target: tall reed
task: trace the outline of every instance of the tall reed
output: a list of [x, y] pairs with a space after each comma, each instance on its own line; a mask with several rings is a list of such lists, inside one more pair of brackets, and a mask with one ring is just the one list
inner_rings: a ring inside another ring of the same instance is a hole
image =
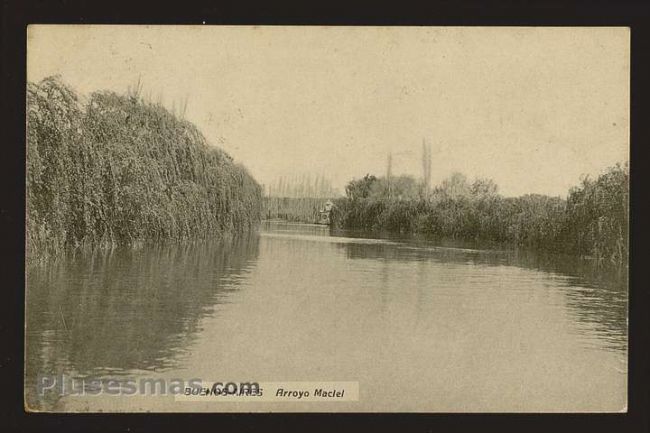
[[27, 211], [26, 220], [28, 257], [58, 254], [66, 248], [84, 245], [117, 245], [152, 239], [181, 239], [216, 236], [226, 232], [245, 230], [258, 223], [261, 215], [261, 188], [243, 166], [236, 164], [228, 154], [210, 145], [194, 125], [175, 116], [159, 104], [146, 103], [136, 95], [120, 95], [113, 92], [96, 92], [83, 99], [56, 77], [49, 77], [38, 83], [27, 83]]

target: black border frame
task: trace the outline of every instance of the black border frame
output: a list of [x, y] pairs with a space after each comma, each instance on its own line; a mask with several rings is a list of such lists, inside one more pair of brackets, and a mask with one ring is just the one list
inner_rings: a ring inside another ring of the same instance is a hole
[[[130, 431], [172, 431], [201, 428], [218, 429], [315, 431], [346, 430], [469, 431], [480, 430], [541, 432], [549, 430], [603, 432], [649, 432], [648, 363], [648, 313], [650, 284], [641, 280], [641, 271], [649, 256], [642, 246], [648, 244], [643, 222], [649, 221], [647, 195], [643, 189], [648, 152], [648, 89], [650, 44], [649, 5], [640, 1], [561, 1], [557, 0], [524, 2], [511, 0], [501, 2], [436, 0], [414, 7], [373, 3], [354, 6], [331, 2], [299, 3], [290, 6], [261, 2], [254, 4], [192, 0], [166, 4], [161, 1], [116, 0], [96, 3], [80, 0], [2, 0], [2, 132], [5, 158], [1, 158], [2, 196], [0, 203], [0, 266], [3, 286], [0, 331], [2, 338], [0, 365], [1, 381], [0, 431], [40, 431], [59, 430], [69, 432]], [[25, 413], [23, 407], [24, 262], [25, 135], [26, 25], [30, 23], [123, 24], [200, 24], [314, 25], [361, 25], [626, 26], [631, 28], [631, 149], [630, 153], [631, 187], [630, 264], [629, 406], [626, 414], [235, 414], [51, 414]]]

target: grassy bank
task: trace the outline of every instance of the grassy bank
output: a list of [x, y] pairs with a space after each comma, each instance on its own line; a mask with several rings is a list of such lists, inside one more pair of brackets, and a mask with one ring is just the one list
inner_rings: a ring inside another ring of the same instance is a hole
[[481, 240], [507, 243], [539, 249], [550, 250], [626, 263], [628, 258], [628, 196], [629, 174], [628, 166], [619, 164], [593, 180], [585, 177], [581, 184], [571, 189], [566, 199], [533, 194], [512, 198], [499, 195], [497, 187], [490, 179], [478, 179], [471, 184], [463, 174], [455, 174], [430, 191], [410, 177], [404, 176], [388, 180], [368, 175], [361, 179], [350, 182], [346, 188], [346, 197], [336, 201], [335, 225], [343, 228], [410, 233], [424, 233], [434, 237]]
[[83, 99], [55, 78], [47, 78], [37, 84], [29, 83], [27, 90], [27, 212], [26, 219], [28, 257], [56, 254], [67, 248], [85, 245], [103, 245], [126, 244], [149, 239], [182, 239], [214, 236], [225, 232], [242, 231], [259, 222], [261, 211], [261, 188], [243, 167], [234, 163], [231, 157], [221, 150], [211, 146], [193, 124], [175, 116], [160, 105], [147, 103], [135, 95], [121, 95], [111, 92], [96, 92]]

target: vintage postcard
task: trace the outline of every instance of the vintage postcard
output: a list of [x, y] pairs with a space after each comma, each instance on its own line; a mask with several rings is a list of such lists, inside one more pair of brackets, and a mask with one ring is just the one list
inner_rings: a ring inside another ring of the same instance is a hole
[[627, 411], [630, 32], [626, 27], [442, 27], [31, 25], [27, 28], [25, 409], [34, 412], [621, 412]]

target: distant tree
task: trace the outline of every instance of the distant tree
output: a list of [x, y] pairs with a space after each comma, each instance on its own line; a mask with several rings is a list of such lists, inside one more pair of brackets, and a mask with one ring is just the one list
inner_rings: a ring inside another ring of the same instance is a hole
[[390, 198], [393, 200], [415, 200], [419, 199], [420, 189], [416, 180], [414, 177], [406, 175], [399, 176], [393, 176], [389, 183], [386, 178], [379, 178], [372, 184], [369, 197], [377, 199], [385, 199], [389, 197], [389, 187], [390, 189]]
[[470, 188], [470, 192], [473, 196], [478, 197], [495, 196], [498, 192], [498, 187], [493, 180], [485, 178], [477, 178], [472, 184]]
[[349, 199], [354, 200], [366, 198], [370, 195], [372, 186], [376, 181], [377, 183], [377, 178], [373, 175], [366, 174], [362, 179], [350, 181], [345, 188], [346, 194]]
[[468, 182], [467, 178], [463, 173], [455, 172], [448, 178], [444, 180], [441, 185], [441, 189], [444, 194], [448, 197], [455, 198], [467, 196], [470, 194], [470, 186]]
[[422, 181], [423, 183], [423, 193], [425, 198], [428, 198], [430, 189], [431, 179], [431, 147], [423, 138], [422, 151], [422, 155], [423, 177]]

